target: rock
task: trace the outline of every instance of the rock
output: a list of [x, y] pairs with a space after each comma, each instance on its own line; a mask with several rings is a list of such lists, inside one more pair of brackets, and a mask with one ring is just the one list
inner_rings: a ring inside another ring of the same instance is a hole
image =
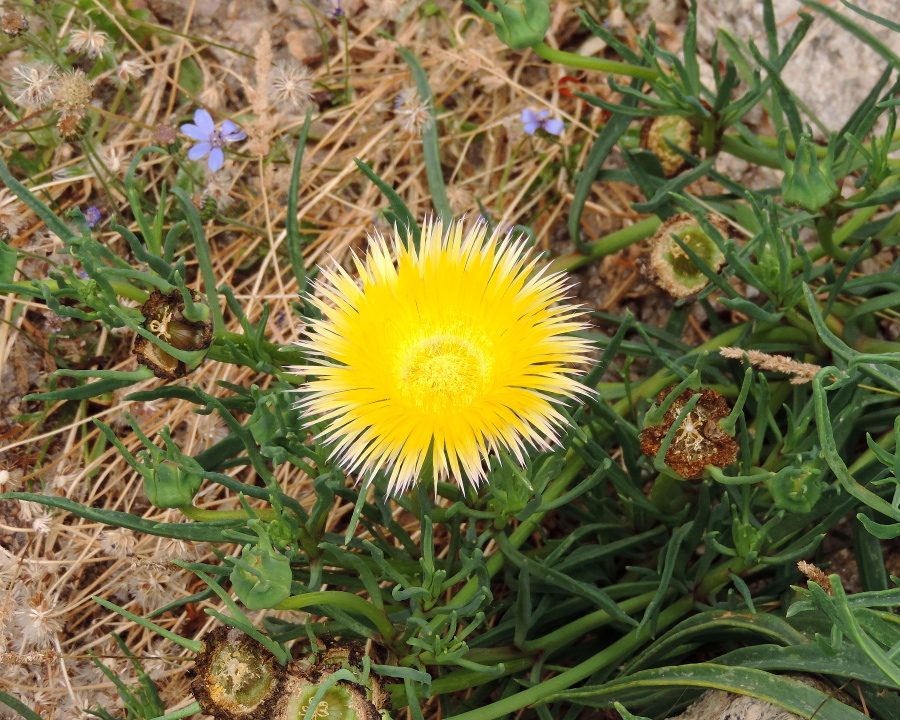
[[[787, 86], [807, 104], [829, 130], [839, 129], [871, 89], [887, 65], [886, 61], [875, 51], [828, 17], [807, 8], [815, 20], [781, 76]], [[762, 17], [762, 3], [757, 0], [731, 0], [726, 3], [701, 2], [698, 15], [698, 50], [707, 58], [720, 27], [726, 30], [745, 43], [752, 38], [762, 50], [766, 45]], [[894, 53], [900, 54], [900, 35], [854, 12], [838, 2], [831, 6], [884, 42]], [[779, 28], [779, 41], [784, 44], [799, 21], [798, 11], [805, 6], [797, 0], [774, 0], [775, 17]], [[857, 4], [864, 10], [886, 18], [896, 18], [896, 0], [857, 0]], [[720, 58], [726, 57], [720, 47]]]

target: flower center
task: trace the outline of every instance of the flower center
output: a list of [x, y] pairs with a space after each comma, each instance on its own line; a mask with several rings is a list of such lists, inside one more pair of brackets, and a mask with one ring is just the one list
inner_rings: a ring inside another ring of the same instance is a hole
[[426, 412], [439, 413], [454, 412], [469, 406], [486, 388], [491, 372], [491, 364], [483, 349], [472, 340], [447, 334], [432, 336], [417, 341], [399, 354], [397, 373], [398, 384], [403, 398], [415, 408]]

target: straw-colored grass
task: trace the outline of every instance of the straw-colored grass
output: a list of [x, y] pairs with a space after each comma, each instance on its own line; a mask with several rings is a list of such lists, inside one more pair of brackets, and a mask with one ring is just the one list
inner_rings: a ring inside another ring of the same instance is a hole
[[[283, 112], [286, 103], [266, 92], [271, 61], [303, 62], [317, 84], [311, 134], [304, 160], [299, 199], [300, 219], [314, 228], [315, 238], [304, 250], [307, 265], [346, 261], [353, 250], [362, 248], [386, 201], [352, 161], [360, 157], [398, 191], [418, 218], [431, 212], [420, 134], [421, 110], [409, 101], [412, 76], [395, 49], [403, 45], [419, 58], [432, 84], [438, 109], [440, 148], [451, 205], [457, 214], [478, 214], [478, 198], [498, 225], [532, 224], [541, 250], [563, 237], [572, 179], [559, 167], [578, 142], [568, 167], [582, 166], [600, 114], [579, 99], [559, 95], [563, 71], [528, 52], [507, 51], [486, 26], [454, 0], [431, 3], [432, 15], [419, 2], [345, 1], [347, 32], [311, 3], [276, 3], [281, 11], [266, 15], [266, 3], [190, 1], [181, 12], [166, 13], [171, 3], [149, 3], [163, 17], [149, 19], [151, 34], [142, 45], [133, 39], [125, 2], [96, 3], [90, 12], [117, 25], [125, 48], [117, 57], [142, 62], [147, 72], [128, 89], [102, 78], [94, 84], [96, 143], [59, 142], [43, 176], [30, 178], [32, 189], [53, 197], [62, 213], [74, 206], [100, 205], [106, 217], [130, 218], [127, 200], [110, 180], [122, 178], [135, 152], [155, 142], [161, 124], [180, 125], [202, 103], [220, 120], [229, 116], [244, 126], [251, 138], [204, 187], [226, 218], [205, 223], [219, 283], [230, 285], [251, 322], [258, 321], [264, 302], [273, 307], [267, 331], [275, 343], [294, 343], [301, 328], [290, 307], [299, 292], [283, 246], [290, 161], [304, 112]], [[183, 651], [96, 605], [90, 596], [102, 595], [141, 615], [203, 587], [193, 575], [167, 563], [171, 559], [213, 558], [207, 549], [110, 528], [38, 506], [7, 501], [0, 503], [0, 686], [47, 719], [81, 717], [81, 709], [100, 703], [113, 713], [120, 705], [112, 684], [87, 657], [95, 652], [112, 671], [130, 681], [134, 672], [108, 633], [119, 632], [159, 686], [168, 710], [191, 703]], [[3, 298], [0, 349], [2, 490], [41, 489], [97, 507], [126, 511], [162, 522], [182, 522], [180, 512], [154, 510], [144, 498], [140, 480], [114, 448], [101, 444], [94, 418], [113, 425], [130, 451], [141, 448], [122, 417], [129, 411], [151, 437], [167, 424], [185, 454], [197, 454], [224, 434], [223, 422], [181, 401], [133, 402], [117, 393], [104, 404], [91, 401], [64, 415], [61, 406], [22, 402], [22, 396], [45, 388], [56, 363], [44, 349], [60, 328], [59, 320], [40, 303], [16, 295]], [[134, 369], [129, 335], [81, 325], [82, 339], [59, 340], [55, 350], [70, 361], [107, 369]], [[47, 273], [41, 257], [64, 263], [58, 244], [13, 196], [0, 196], [0, 220], [15, 230], [12, 244], [37, 256], [24, 267], [33, 277]], [[616, 188], [589, 199], [584, 220], [590, 236], [605, 233], [632, 219], [626, 195]], [[220, 396], [229, 394], [218, 382], [265, 385], [268, 378], [247, 368], [208, 361], [181, 382]], [[548, 109], [568, 124], [562, 144], [524, 134], [519, 117], [523, 108]], [[212, 601], [165, 614], [156, 621], [171, 631], [198, 638], [216, 623], [202, 611]], [[150, 153], [138, 167], [148, 196], [159, 199], [163, 180], [171, 187], [178, 169], [172, 158]], [[559, 3], [548, 42], [571, 47], [575, 27], [565, 3]], [[287, 492], [311, 504], [309, 479], [284, 464], [277, 477]], [[233, 508], [238, 502], [213, 488], [202, 491], [195, 502], [203, 508]], [[15, 148], [28, 153], [31, 139], [20, 128], [0, 136], [4, 158]], [[204, 83], [196, 94], [176, 82], [189, 61], [199, 67]], [[60, 38], [87, 24], [83, 12], [71, 8], [60, 29]], [[8, 81], [26, 53], [13, 52], [3, 61], [1, 80]], [[121, 253], [126, 247], [105, 221], [100, 236]], [[578, 78], [595, 92], [603, 91], [604, 78], [583, 73]], [[351, 101], [331, 107], [328, 88], [337, 93], [351, 91]], [[337, 527], [350, 509], [336, 506], [331, 521]], [[236, 470], [234, 475], [253, 483], [252, 470]], [[13, 125], [18, 119], [6, 110], [1, 125]], [[154, 379], [128, 391], [158, 386]], [[394, 41], [377, 35], [389, 29]], [[327, 40], [327, 59], [319, 36]]]

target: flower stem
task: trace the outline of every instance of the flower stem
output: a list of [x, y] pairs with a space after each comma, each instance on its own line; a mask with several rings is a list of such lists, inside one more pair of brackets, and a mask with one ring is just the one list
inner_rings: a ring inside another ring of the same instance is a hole
[[554, 272], [571, 271], [584, 266], [608, 255], [612, 254], [632, 245], [652, 235], [661, 224], [661, 220], [655, 215], [641, 220], [634, 224], [614, 232], [588, 245], [589, 253], [583, 253], [574, 251], [558, 257], [549, 263], [548, 272]]
[[[181, 513], [193, 521], [202, 522], [228, 520], [247, 519], [251, 516], [244, 510], [212, 510], [204, 509], [191, 505], [187, 505], [177, 508]], [[264, 508], [255, 508], [254, 512], [257, 517], [263, 520], [273, 521], [277, 519], [276, 513], [272, 510]]]
[[385, 614], [377, 609], [373, 604], [358, 596], [348, 592], [338, 591], [320, 591], [290, 597], [278, 604], [275, 609], [280, 610], [296, 610], [315, 605], [331, 606], [362, 615], [371, 621], [382, 636], [386, 643], [390, 645], [396, 637], [397, 631]]
[[[612, 622], [614, 618], [606, 611], [601, 609], [590, 613], [576, 620], [571, 622], [544, 636], [526, 642], [521, 646], [525, 651], [543, 650], [548, 652], [559, 649], [573, 642], [582, 638], [589, 632]], [[656, 595], [656, 591], [651, 591], [623, 601], [617, 605], [624, 613], [629, 615], [647, 607]]]
[[548, 61], [575, 68], [611, 73], [650, 80], [657, 80], [661, 76], [653, 69], [605, 59], [585, 56], [555, 49], [542, 42], [531, 47], [539, 56]]
[[599, 671], [617, 665], [650, 639], [657, 632], [675, 623], [689, 612], [693, 605], [693, 598], [689, 596], [683, 598], [659, 614], [655, 629], [649, 623], [632, 631], [589, 659], [556, 676], [541, 682], [532, 687], [471, 711], [453, 716], [453, 720], [494, 720], [540, 702], [553, 695], [569, 688]]

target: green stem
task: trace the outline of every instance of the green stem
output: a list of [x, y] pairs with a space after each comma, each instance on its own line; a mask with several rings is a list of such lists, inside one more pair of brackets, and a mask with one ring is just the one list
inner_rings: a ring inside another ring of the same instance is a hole
[[702, 582], [697, 588], [695, 594], [700, 599], [707, 598], [713, 595], [720, 589], [731, 582], [731, 575], [734, 574], [738, 575], [747, 569], [747, 563], [742, 557], [731, 557], [721, 564], [707, 573]]
[[[253, 347], [245, 334], [222, 330], [214, 334], [214, 343], [208, 354], [210, 358], [222, 362], [234, 362], [228, 354], [223, 342], [228, 341], [236, 345], [246, 347]], [[283, 367], [287, 365], [302, 364], [306, 361], [305, 355], [294, 346], [285, 346], [263, 340], [260, 345], [272, 358], [276, 358], [279, 365]], [[303, 380], [299, 377], [297, 384]]]
[[548, 272], [558, 272], [571, 271], [589, 264], [599, 259], [612, 254], [643, 240], [653, 234], [661, 224], [661, 220], [655, 216], [651, 216], [612, 233], [588, 245], [589, 250], [586, 254], [574, 251], [558, 257], [551, 261], [548, 268]]
[[185, 707], [157, 717], [151, 720], [178, 720], [201, 712], [200, 703], [196, 701]]
[[[435, 697], [451, 692], [470, 689], [500, 677], [514, 674], [533, 667], [535, 662], [534, 658], [529, 657], [516, 660], [504, 661], [503, 666], [503, 672], [498, 674], [488, 674], [470, 670], [461, 670], [453, 672], [432, 682], [431, 687], [431, 696]], [[396, 700], [392, 697], [397, 707], [404, 706], [408, 701], [403, 697], [396, 696]]]
[[[521, 648], [526, 651], [543, 650], [549, 652], [560, 648], [582, 638], [588, 633], [613, 621], [613, 617], [606, 610], [597, 610], [582, 617], [546, 635], [524, 643]], [[623, 612], [629, 615], [647, 607], [656, 595], [656, 590], [623, 601], [617, 605]]]
[[729, 134], [724, 134], [721, 139], [721, 151], [725, 152], [733, 156], [747, 161], [757, 165], [768, 167], [776, 169], [782, 169], [777, 151], [750, 146], [739, 135]]
[[819, 242], [819, 246], [826, 255], [841, 263], [846, 263], [849, 259], [852, 253], [838, 247], [835, 241], [834, 235], [834, 231], [837, 219], [829, 214], [820, 217], [815, 221], [816, 230]]
[[[109, 284], [117, 295], [138, 302], [142, 304], [148, 300], [149, 293], [129, 284], [114, 280], [108, 280]], [[4, 292], [18, 292], [29, 295], [33, 297], [42, 297], [30, 280], [26, 281], [18, 281], [7, 283], [3, 283]], [[51, 292], [60, 289], [55, 280], [44, 278], [40, 282], [48, 288]], [[11, 286], [15, 286], [21, 290], [10, 289]]]
[[[560, 496], [568, 487], [581, 470], [585, 463], [584, 459], [571, 450], [566, 459], [566, 463], [559, 475], [548, 485], [542, 496], [543, 502], [548, 503]], [[508, 541], [512, 547], [518, 549], [537, 528], [545, 515], [547, 511], [535, 513], [517, 527], [509, 536]], [[463, 605], [473, 598], [481, 589], [482, 585], [480, 578], [472, 577], [446, 606]], [[502, 569], [507, 557], [501, 552], [496, 552], [485, 561], [489, 577], [496, 575]], [[435, 626], [443, 621], [443, 616], [439, 616], [432, 622]]]
[[132, 621], [189, 650], [194, 653], [200, 653], [203, 649], [203, 643], [199, 641], [187, 639], [158, 625], [147, 619], [136, 615], [100, 597], [95, 596], [91, 598], [100, 605], [108, 610], [115, 612]]
[[397, 631], [386, 615], [377, 609], [373, 604], [358, 596], [351, 593], [340, 591], [319, 591], [290, 597], [278, 604], [274, 609], [281, 610], [296, 610], [315, 605], [332, 606], [362, 615], [371, 621], [380, 633], [387, 644], [391, 644], [396, 637]]
[[660, 78], [659, 74], [653, 69], [599, 58], [582, 56], [574, 53], [558, 50], [541, 42], [531, 47], [539, 56], [548, 61], [571, 67], [589, 70], [593, 70], [639, 78], [652, 81]]
[[[639, 384], [630, 396], [619, 400], [612, 408], [618, 415], [623, 416], [631, 411], [633, 402], [642, 398], [651, 398], [655, 396], [665, 388], [673, 383], [676, 379], [668, 369], [663, 368]], [[689, 358], [708, 351], [716, 351], [720, 348], [732, 345], [746, 329], [746, 323], [741, 323], [701, 345], [688, 354]]]
[[[249, 519], [251, 516], [244, 510], [211, 510], [203, 509], [190, 505], [185, 505], [177, 509], [186, 517], [194, 521], [201, 522], [224, 520], [228, 520]], [[261, 519], [269, 521], [273, 521], [279, 519], [274, 511], [269, 509], [255, 509], [254, 514]]]
[[544, 699], [569, 688], [603, 669], [616, 666], [661, 630], [673, 624], [686, 615], [693, 605], [693, 598], [686, 596], [659, 614], [655, 629], [649, 623], [632, 631], [589, 659], [554, 677], [543, 681], [532, 687], [475, 710], [452, 716], [452, 720], [493, 720], [513, 713], [526, 707], [539, 703]]

